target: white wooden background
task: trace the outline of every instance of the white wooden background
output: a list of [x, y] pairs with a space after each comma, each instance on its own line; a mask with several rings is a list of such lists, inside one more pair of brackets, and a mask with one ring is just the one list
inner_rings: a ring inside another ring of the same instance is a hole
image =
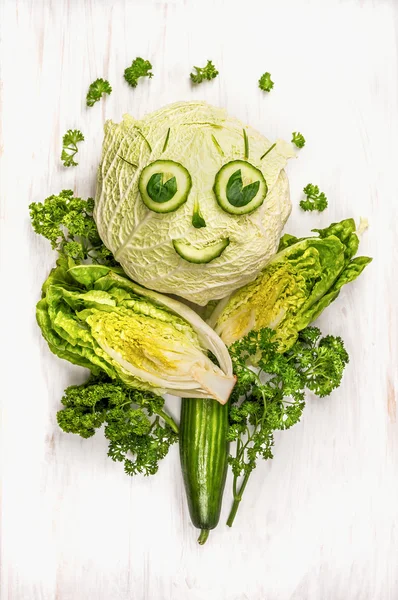
[[[1, 53], [1, 349], [1, 600], [397, 600], [398, 594], [398, 428], [396, 420], [397, 358], [397, 273], [398, 135], [397, 42], [398, 2], [394, 0], [256, 0], [235, 1], [0, 0]], [[67, 187], [83, 196], [93, 195], [105, 118], [120, 119], [124, 111], [139, 116], [168, 102], [199, 98], [225, 106], [230, 112], [263, 131], [270, 139], [300, 130], [308, 143], [289, 170], [294, 208], [287, 230], [298, 235], [346, 216], [367, 217], [371, 223], [360, 250], [376, 259], [359, 280], [348, 288], [320, 320], [322, 330], [344, 336], [351, 358], [341, 388], [325, 401], [310, 398], [301, 424], [276, 436], [275, 460], [257, 466], [232, 531], [224, 525], [231, 499], [228, 481], [221, 523], [204, 548], [196, 545], [196, 533], [188, 519], [176, 446], [153, 478], [128, 478], [106, 455], [106, 443], [100, 434], [88, 441], [60, 432], [55, 418], [64, 386], [84, 379], [83, 371], [51, 356], [34, 321], [34, 307], [41, 285], [55, 259], [48, 243], [31, 232], [27, 206]], [[64, 169], [59, 161], [61, 136], [69, 128], [81, 128], [87, 140], [80, 147], [78, 168]], [[302, 213], [298, 208], [301, 188], [310, 181], [319, 184], [330, 199], [330, 208], [321, 215]], [[137, 55], [152, 60], [155, 77], [133, 90], [123, 81], [123, 71]], [[188, 78], [192, 64], [203, 64], [210, 57], [221, 71], [217, 80], [192, 90]], [[87, 87], [97, 76], [110, 79], [113, 95], [88, 110], [84, 105]], [[257, 78], [266, 70], [271, 72], [276, 86], [269, 96], [258, 91]]]

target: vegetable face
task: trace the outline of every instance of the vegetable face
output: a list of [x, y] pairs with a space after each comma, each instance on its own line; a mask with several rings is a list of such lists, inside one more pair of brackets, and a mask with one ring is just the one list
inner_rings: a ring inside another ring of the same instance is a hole
[[277, 249], [281, 230], [290, 212], [289, 186], [284, 170], [288, 157], [295, 156], [292, 144], [279, 140], [268, 154], [271, 142], [221, 109], [199, 102], [186, 102], [168, 106], [138, 121], [127, 115], [120, 124], [106, 123], [102, 160], [99, 171], [94, 216], [101, 238], [130, 277], [150, 289], [175, 294], [202, 305], [213, 299], [219, 299], [253, 279]]
[[[88, 368], [95, 374], [103, 371], [113, 379], [118, 379], [127, 385], [137, 389], [153, 391], [158, 394], [169, 393], [183, 397], [192, 396], [217, 399], [221, 404], [227, 401], [235, 382], [232, 372], [231, 360], [227, 350], [219, 338], [198, 316], [195, 312], [179, 302], [142, 288], [121, 275], [120, 269], [99, 265], [86, 265], [70, 266], [64, 258], [58, 260], [58, 267], [52, 271], [43, 286], [43, 297], [37, 305], [37, 321], [50, 348], [55, 354], [74, 363]], [[215, 365], [206, 355], [209, 350], [213, 352], [221, 368]]]
[[275, 330], [275, 341], [278, 341], [280, 352], [289, 349], [297, 339], [298, 333], [316, 319], [327, 306], [337, 297], [342, 286], [358, 277], [371, 259], [367, 257], [352, 258], [356, 253], [359, 243], [353, 219], [348, 219], [322, 230], [316, 230], [320, 236], [300, 239], [287, 235], [282, 237], [280, 247], [281, 251], [273, 258], [255, 280], [234, 293], [216, 308], [209, 322], [228, 346], [253, 330], [257, 331], [263, 328], [271, 328]]

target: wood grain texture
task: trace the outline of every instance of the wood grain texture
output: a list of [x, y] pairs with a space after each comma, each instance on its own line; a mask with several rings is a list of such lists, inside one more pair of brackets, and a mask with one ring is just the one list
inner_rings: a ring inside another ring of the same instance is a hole
[[[202, 1], [0, 0], [1, 48], [0, 144], [2, 369], [0, 442], [1, 448], [1, 600], [396, 600], [398, 596], [398, 426], [396, 421], [397, 379], [397, 267], [398, 131], [397, 40], [398, 6], [395, 0], [289, 0]], [[363, 236], [361, 252], [375, 258], [359, 281], [344, 289], [338, 301], [319, 319], [323, 331], [343, 335], [352, 358], [340, 389], [328, 400], [309, 399], [301, 425], [277, 435], [274, 460], [256, 469], [232, 531], [224, 525], [230, 503], [230, 485], [228, 481], [221, 526], [201, 548], [189, 520], [175, 447], [155, 478], [129, 478], [106, 455], [106, 444], [100, 435], [85, 441], [58, 430], [55, 417], [65, 385], [83, 380], [84, 373], [51, 355], [34, 322], [34, 307], [41, 285], [55, 259], [46, 242], [31, 232], [27, 205], [67, 187], [84, 196], [93, 195], [102, 139], [102, 126], [106, 118], [120, 119], [124, 111], [139, 116], [171, 101], [198, 98], [224, 106], [233, 114], [264, 132], [270, 139], [300, 130], [308, 141], [298, 160], [288, 167], [294, 211], [286, 229], [299, 235], [347, 216], [368, 217], [371, 229]], [[310, 181], [318, 184], [328, 195], [331, 206], [321, 216], [304, 214], [297, 208], [301, 189]], [[85, 134], [76, 169], [64, 169], [59, 161], [61, 138], [67, 128], [80, 128]], [[132, 91], [122, 78], [124, 68], [140, 55], [153, 61], [155, 77]], [[215, 81], [192, 90], [188, 78], [191, 66], [213, 59], [221, 74]], [[110, 78], [114, 93], [90, 110], [84, 106], [88, 84], [98, 77]], [[257, 78], [268, 69], [276, 84], [270, 95], [258, 91]]]

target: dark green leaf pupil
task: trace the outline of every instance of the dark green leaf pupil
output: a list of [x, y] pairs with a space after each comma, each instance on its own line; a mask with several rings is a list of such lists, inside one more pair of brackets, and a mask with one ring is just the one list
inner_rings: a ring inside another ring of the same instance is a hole
[[243, 186], [241, 170], [239, 169], [232, 174], [228, 181], [226, 188], [226, 195], [230, 204], [236, 207], [240, 207], [245, 206], [250, 203], [259, 191], [260, 181], [255, 181], [244, 187]]
[[150, 198], [155, 202], [159, 203], [163, 203], [167, 202], [173, 198], [177, 191], [177, 186], [176, 177], [174, 176], [169, 179], [164, 183], [163, 182], [164, 173], [154, 173], [150, 178], [147, 185], [146, 190]]

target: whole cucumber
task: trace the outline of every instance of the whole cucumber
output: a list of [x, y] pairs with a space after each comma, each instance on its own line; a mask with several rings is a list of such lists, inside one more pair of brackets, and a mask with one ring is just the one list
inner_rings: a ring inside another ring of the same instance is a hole
[[222, 405], [213, 399], [190, 399], [182, 399], [180, 429], [180, 457], [189, 510], [193, 524], [202, 531], [197, 542], [204, 544], [211, 530], [217, 526], [220, 516], [224, 488], [227, 474], [229, 447], [227, 439], [228, 423], [228, 405]]

